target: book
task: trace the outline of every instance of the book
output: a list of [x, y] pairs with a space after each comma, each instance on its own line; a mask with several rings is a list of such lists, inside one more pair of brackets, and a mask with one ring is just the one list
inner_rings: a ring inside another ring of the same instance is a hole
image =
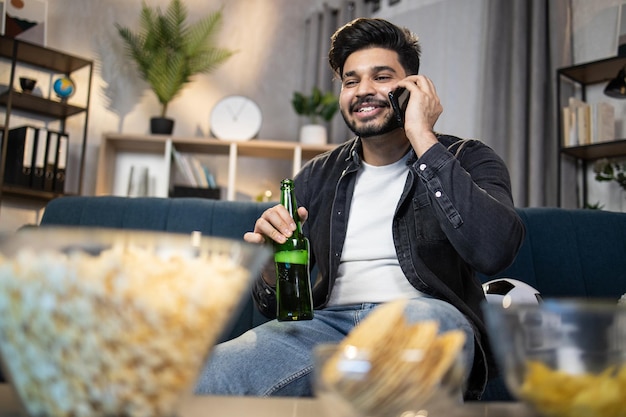
[[563, 129], [563, 139], [562, 137], [564, 147], [576, 146], [577, 142], [576, 131], [576, 119], [575, 114], [569, 106], [567, 106], [562, 109]]
[[181, 173], [187, 184], [193, 187], [198, 187], [198, 183], [191, 164], [187, 158], [172, 146], [172, 155], [173, 157], [179, 172]]
[[205, 171], [202, 165], [198, 159], [192, 156], [188, 156], [189, 161], [191, 166], [193, 170], [194, 176], [196, 179], [198, 186], [202, 188], [209, 188], [209, 183], [206, 176]]
[[592, 143], [596, 143], [610, 141], [615, 139], [615, 110], [614, 106], [606, 102], [599, 102], [594, 104], [592, 114], [592, 133], [593, 131]]
[[217, 184], [213, 175], [208, 168], [209, 167], [203, 166], [204, 173], [208, 183], [209, 188], [217, 188]]
[[574, 97], [570, 97], [569, 101], [569, 105], [562, 109], [563, 123], [563, 135], [562, 142], [564, 146], [568, 147], [573, 146], [586, 145], [591, 143], [591, 106], [587, 103]]
[[574, 130], [573, 136], [570, 141], [570, 146], [586, 145], [590, 143], [590, 107], [585, 101], [570, 96], [569, 103], [570, 110], [573, 114], [573, 118], [572, 127]]

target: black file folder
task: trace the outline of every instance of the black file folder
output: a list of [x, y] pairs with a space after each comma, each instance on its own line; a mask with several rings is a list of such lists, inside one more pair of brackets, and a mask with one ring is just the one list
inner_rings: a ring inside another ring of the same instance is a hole
[[57, 155], [55, 167], [55, 174], [53, 188], [54, 193], [63, 193], [65, 185], [65, 177], [68, 154], [69, 138], [67, 134], [62, 134], [60, 132], [58, 138]]
[[7, 146], [7, 155], [5, 163], [4, 183], [7, 184], [30, 188], [32, 184], [32, 178], [34, 159], [34, 151], [36, 146], [36, 142], [38, 129], [31, 126], [23, 126], [9, 130]]
[[46, 129], [39, 129], [37, 137], [35, 150], [34, 154], [33, 173], [32, 177], [31, 188], [38, 190], [44, 190], [45, 168], [46, 164], [47, 140], [48, 133]]
[[47, 141], [46, 160], [44, 172], [44, 178], [43, 189], [50, 192], [54, 191], [54, 186], [55, 172], [57, 160], [58, 152], [59, 135], [58, 132], [48, 131], [47, 136]]

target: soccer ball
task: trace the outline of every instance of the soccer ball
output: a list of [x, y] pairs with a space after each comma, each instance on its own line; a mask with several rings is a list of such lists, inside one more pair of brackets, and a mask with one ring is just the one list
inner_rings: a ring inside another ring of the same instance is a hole
[[521, 281], [509, 278], [499, 278], [490, 281], [483, 284], [483, 289], [486, 299], [489, 304], [498, 304], [505, 308], [515, 305], [526, 304], [539, 304], [542, 300], [539, 291], [527, 284]]

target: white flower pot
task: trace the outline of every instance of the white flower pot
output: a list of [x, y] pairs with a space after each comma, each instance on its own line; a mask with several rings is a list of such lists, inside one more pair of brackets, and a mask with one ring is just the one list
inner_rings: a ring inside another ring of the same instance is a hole
[[306, 125], [303, 125], [300, 130], [300, 142], [304, 144], [310, 144], [321, 145], [327, 143], [327, 131], [326, 126], [322, 125], [314, 124], [310, 124]]

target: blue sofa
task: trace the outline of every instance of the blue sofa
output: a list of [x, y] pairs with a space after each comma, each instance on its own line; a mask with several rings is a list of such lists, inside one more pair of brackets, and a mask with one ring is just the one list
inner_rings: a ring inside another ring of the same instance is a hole
[[[515, 261], [509, 268], [494, 276], [479, 275], [483, 282], [500, 277], [508, 277], [524, 281], [538, 290], [543, 297], [597, 297], [617, 299], [626, 292], [626, 214], [595, 210], [571, 210], [556, 208], [520, 208], [518, 211], [527, 228], [525, 240]], [[165, 199], [161, 198], [130, 198], [105, 196], [107, 197], [63, 197], [53, 200], [48, 204], [41, 221], [41, 225], [62, 225], [144, 229], [188, 233], [198, 229], [202, 234], [241, 239], [245, 231], [251, 230], [260, 214], [273, 203], [233, 202], [192, 198]], [[228, 339], [267, 320], [254, 308], [251, 298], [245, 305], [239, 318], [222, 338]], [[511, 398], [500, 381], [496, 380], [488, 387], [484, 400], [506, 400]]]

